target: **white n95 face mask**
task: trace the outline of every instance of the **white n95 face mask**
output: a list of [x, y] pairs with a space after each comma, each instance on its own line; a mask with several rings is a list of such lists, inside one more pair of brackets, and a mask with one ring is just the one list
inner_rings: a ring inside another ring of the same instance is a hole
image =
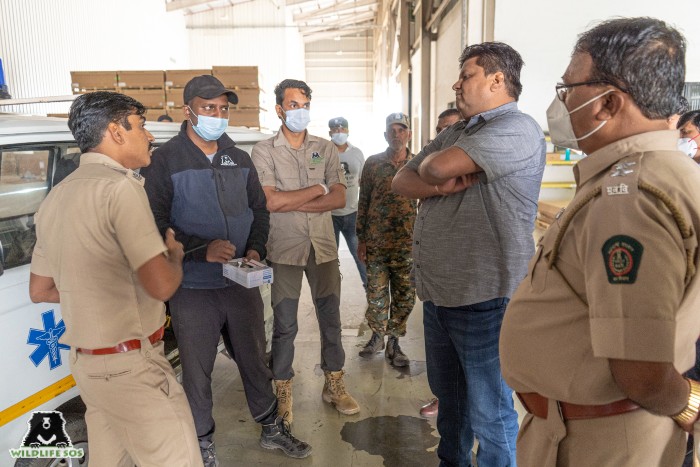
[[695, 140], [700, 134], [693, 138], [679, 138], [677, 145], [678, 150], [682, 152], [691, 158], [695, 156], [698, 150], [698, 145]]
[[310, 122], [310, 110], [303, 108], [288, 110], [284, 111], [285, 116], [284, 123], [287, 128], [291, 131], [295, 133], [300, 133], [304, 131]]
[[570, 115], [585, 107], [600, 98], [610, 93], [614, 89], [610, 89], [599, 95], [596, 96], [580, 105], [569, 112], [564, 103], [556, 95], [554, 98], [547, 111], [547, 116], [550, 138], [554, 145], [572, 149], [579, 150], [578, 142], [592, 135], [605, 125], [607, 121], [601, 122], [596, 128], [584, 135], [577, 138], [574, 132], [571, 122]]
[[349, 134], [347, 133], [337, 132], [339, 133], [334, 133], [331, 135], [331, 139], [334, 144], [341, 146], [343, 145], [347, 142]]

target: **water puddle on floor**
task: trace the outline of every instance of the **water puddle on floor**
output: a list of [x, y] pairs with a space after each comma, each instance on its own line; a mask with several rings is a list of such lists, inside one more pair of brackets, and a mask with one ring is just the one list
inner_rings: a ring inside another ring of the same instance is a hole
[[401, 375], [396, 379], [403, 379], [408, 376], [409, 377], [414, 377], [426, 372], [426, 362], [422, 361], [410, 360], [409, 366], [403, 367], [397, 367], [393, 366], [391, 367]]
[[426, 419], [401, 415], [399, 416], [382, 416], [372, 417], [355, 422], [346, 422], [341, 431], [341, 436], [344, 441], [350, 443], [355, 449], [365, 451], [370, 454], [384, 457], [384, 467], [426, 466], [438, 464], [438, 459], [434, 449], [440, 439], [432, 434], [434, 430]]

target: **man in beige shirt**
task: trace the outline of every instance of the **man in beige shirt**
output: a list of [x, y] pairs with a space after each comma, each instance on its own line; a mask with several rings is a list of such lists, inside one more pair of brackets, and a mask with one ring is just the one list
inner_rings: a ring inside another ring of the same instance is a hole
[[202, 462], [188, 402], [163, 351], [164, 302], [174, 293], [182, 278], [183, 247], [169, 230], [164, 243], [157, 229], [143, 187], [143, 178], [132, 170], [148, 165], [153, 137], [145, 128], [144, 107], [129, 96], [108, 92], [94, 92], [77, 97], [71, 108], [68, 124], [83, 154], [79, 168], [52, 189], [37, 213], [37, 240], [31, 264], [30, 297], [35, 302], [61, 303], [66, 330], [61, 342], [71, 346], [70, 366], [87, 410], [85, 415], [90, 443], [90, 464], [102, 466], [201, 466]]
[[270, 212], [270, 230], [267, 248], [269, 261], [272, 265], [274, 278], [271, 291], [274, 314], [274, 329], [272, 343], [272, 369], [278, 401], [278, 413], [283, 414], [289, 423], [293, 421], [292, 406], [292, 388], [294, 349], [294, 340], [298, 329], [297, 316], [302, 276], [306, 274], [316, 310], [321, 338], [321, 366], [325, 375], [325, 383], [322, 394], [323, 400], [334, 405], [342, 414], [354, 414], [360, 411], [358, 404], [346, 391], [343, 376], [345, 353], [341, 342], [340, 303], [340, 277], [337, 250], [330, 211], [344, 206], [346, 201], [346, 182], [335, 145], [329, 141], [308, 134], [306, 127], [310, 120], [309, 114], [311, 90], [303, 81], [287, 79], [278, 84], [275, 89], [277, 115], [283, 122], [277, 135], [259, 143], [253, 148], [251, 156], [267, 199], [267, 207]]
[[678, 466], [684, 457], [686, 436], [699, 416], [700, 385], [680, 375], [694, 363], [694, 344], [700, 332], [700, 317], [697, 312], [700, 284], [697, 234], [700, 230], [700, 175], [694, 162], [676, 149], [677, 132], [667, 130], [666, 119], [676, 110], [684, 82], [685, 42], [681, 34], [661, 21], [649, 18], [625, 18], [605, 22], [581, 35], [547, 116], [553, 144], [582, 150], [589, 155], [575, 166], [577, 194], [540, 241], [526, 277], [517, 290], [505, 314], [500, 337], [500, 358], [505, 381], [515, 390], [528, 411], [518, 435], [517, 460], [519, 467], [580, 466]]

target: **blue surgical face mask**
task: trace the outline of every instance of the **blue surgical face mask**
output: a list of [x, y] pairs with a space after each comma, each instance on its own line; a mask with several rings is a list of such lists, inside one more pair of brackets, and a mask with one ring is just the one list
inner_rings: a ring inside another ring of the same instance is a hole
[[339, 146], [340, 146], [344, 145], [347, 141], [348, 137], [348, 133], [338, 132], [339, 133], [334, 133], [331, 135], [331, 139], [333, 143]]
[[300, 133], [304, 131], [308, 125], [310, 121], [310, 114], [309, 110], [304, 108], [289, 110], [284, 111], [285, 117], [284, 122], [289, 130], [295, 133]]
[[228, 125], [228, 119], [199, 115], [198, 117], [188, 105], [189, 110], [198, 118], [198, 124], [194, 125], [190, 119], [192, 127], [196, 134], [206, 141], [216, 141], [223, 135]]

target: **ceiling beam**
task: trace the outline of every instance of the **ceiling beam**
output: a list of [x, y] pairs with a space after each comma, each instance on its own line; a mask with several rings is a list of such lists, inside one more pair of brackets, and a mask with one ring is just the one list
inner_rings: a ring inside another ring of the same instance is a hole
[[166, 11], [168, 12], [200, 6], [206, 5], [206, 4], [211, 2], [211, 0], [170, 0], [166, 2]]
[[365, 12], [365, 13], [350, 15], [345, 15], [336, 19], [328, 21], [323, 21], [319, 23], [303, 26], [299, 25], [299, 29], [302, 34], [307, 33], [312, 33], [321, 30], [326, 30], [333, 26], [352, 25], [369, 20], [373, 20], [375, 17], [375, 12]]
[[303, 34], [303, 41], [306, 43], [322, 40], [339, 36], [351, 35], [373, 29], [377, 27], [371, 20], [364, 23], [351, 26], [353, 27], [348, 27], [332, 29], [325, 31]]
[[341, 12], [350, 9], [355, 9], [363, 7], [376, 5], [380, 2], [377, 0], [361, 0], [359, 1], [341, 2], [327, 7], [296, 14], [293, 17], [295, 22], [304, 21], [314, 17]]

